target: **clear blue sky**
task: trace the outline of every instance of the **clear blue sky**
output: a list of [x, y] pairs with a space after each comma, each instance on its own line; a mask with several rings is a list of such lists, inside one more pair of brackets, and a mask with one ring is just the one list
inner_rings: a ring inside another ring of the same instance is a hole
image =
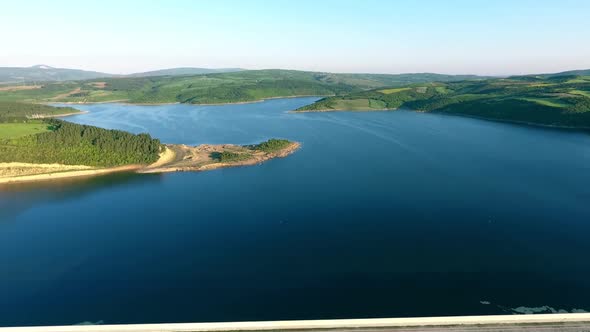
[[277, 0], [139, 1], [120, 0], [70, 1], [61, 0], [43, 1], [3, 1], [0, 16], [1, 45], [0, 66], [27, 66], [41, 63], [61, 67], [71, 67], [121, 73], [181, 66], [211, 67], [280, 68], [341, 72], [380, 72], [387, 73], [422, 72], [495, 74], [499, 75], [558, 71], [579, 68], [590, 68], [590, 0], [381, 0]]

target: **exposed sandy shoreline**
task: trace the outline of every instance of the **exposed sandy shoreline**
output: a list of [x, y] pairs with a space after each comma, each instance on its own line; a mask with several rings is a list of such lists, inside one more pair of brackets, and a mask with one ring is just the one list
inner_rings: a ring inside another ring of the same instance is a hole
[[232, 162], [221, 162], [217, 161], [210, 156], [214, 153], [220, 153], [224, 151], [228, 151], [233, 152], [245, 149], [244, 147], [230, 144], [220, 145], [209, 145], [205, 144], [195, 147], [191, 147], [184, 145], [168, 145], [167, 149], [158, 162], [137, 171], [139, 173], [158, 173], [177, 172], [181, 171], [186, 172], [193, 172], [210, 170], [229, 167], [247, 166], [259, 164], [271, 159], [285, 157], [293, 153], [300, 148], [301, 144], [297, 142], [292, 142], [289, 146], [278, 151], [269, 153], [260, 151], [254, 151], [249, 159]]
[[67, 178], [101, 175], [118, 172], [155, 173], [162, 173], [184, 171], [204, 171], [227, 167], [256, 165], [271, 159], [285, 157], [293, 153], [300, 147], [300, 143], [294, 142], [285, 148], [275, 152], [269, 153], [258, 151], [252, 151], [249, 159], [232, 162], [219, 162], [212, 157], [212, 153], [220, 153], [226, 151], [251, 151], [244, 147], [230, 144], [220, 145], [202, 145], [195, 147], [191, 147], [184, 145], [167, 145], [165, 151], [161, 153], [159, 160], [150, 165], [130, 165], [107, 168], [99, 168], [81, 165], [14, 163], [0, 163], [0, 184], [44, 181]]
[[50, 115], [43, 115], [32, 117], [29, 118], [31, 119], [43, 119], [50, 118], [65, 117], [75, 115], [79, 115], [89, 113], [88, 111], [80, 111], [78, 112], [73, 112], [60, 114]]
[[38, 174], [14, 176], [2, 176], [2, 174], [7, 174], [2, 172], [3, 169], [0, 166], [0, 184], [12, 183], [31, 182], [68, 178], [100, 175], [118, 172], [133, 171], [143, 168], [143, 165], [130, 165], [108, 168], [92, 168], [88, 166], [84, 166], [80, 165], [76, 166], [72, 166], [55, 164], [35, 164], [13, 163], [5, 163], [12, 167], [19, 165], [27, 165], [32, 168], [45, 168], [51, 172]]
[[49, 101], [39, 102], [38, 104], [52, 105], [55, 104], [75, 105], [96, 104], [102, 104], [119, 103], [123, 103], [127, 101], [128, 100], [114, 100], [110, 101], [90, 102], [75, 102], [69, 101], [71, 102], [63, 101]]

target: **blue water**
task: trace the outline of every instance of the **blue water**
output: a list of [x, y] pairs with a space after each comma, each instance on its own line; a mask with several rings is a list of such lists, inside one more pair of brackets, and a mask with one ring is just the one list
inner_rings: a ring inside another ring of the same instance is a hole
[[212, 106], [167, 105], [159, 106], [137, 106], [110, 104], [78, 106], [90, 113], [66, 118], [70, 121], [137, 132], [147, 132], [167, 143], [255, 143], [275, 136], [302, 142], [302, 149], [287, 158], [273, 160], [258, 166], [216, 170], [208, 172], [155, 175], [120, 174], [93, 178], [0, 187], [0, 326], [72, 324], [81, 322], [118, 323], [177, 322], [490, 314], [548, 310], [590, 310], [590, 137], [587, 133], [537, 128], [458, 117], [402, 111], [363, 113], [350, 112], [293, 114], [286, 112], [316, 100], [309, 97], [240, 105]]

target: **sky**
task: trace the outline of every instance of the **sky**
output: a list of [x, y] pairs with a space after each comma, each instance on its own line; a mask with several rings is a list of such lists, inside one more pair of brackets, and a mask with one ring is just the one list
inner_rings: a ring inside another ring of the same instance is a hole
[[121, 74], [173, 67], [241, 68], [252, 69], [276, 68], [336, 72], [393, 73], [428, 72], [455, 74], [505, 75], [554, 72], [590, 68], [590, 1], [582, 0], [340, 0], [140, 0], [12, 1], [0, 0], [0, 41], [0, 66], [26, 66], [44, 64], [56, 67], [76, 68]]

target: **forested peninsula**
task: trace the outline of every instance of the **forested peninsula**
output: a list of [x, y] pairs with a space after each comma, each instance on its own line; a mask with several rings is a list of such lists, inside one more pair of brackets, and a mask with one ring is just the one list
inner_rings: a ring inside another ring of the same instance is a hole
[[481, 118], [549, 126], [583, 128], [590, 128], [590, 76], [570, 75], [556, 75], [554, 76], [525, 76], [496, 79], [474, 80], [450, 82], [437, 82], [414, 84], [402, 87], [381, 88], [324, 98], [312, 104], [299, 108], [298, 112], [316, 112], [345, 110], [362, 111], [391, 110], [401, 108], [425, 112], [433, 112], [469, 116]]
[[295, 151], [300, 145], [291, 141], [274, 139], [252, 146], [220, 145], [206, 145], [198, 147], [189, 147], [182, 145], [165, 145], [148, 134], [133, 134], [118, 130], [111, 130], [54, 119], [53, 116], [75, 113], [73, 108], [55, 108], [50, 106], [0, 102], [0, 183], [43, 180], [67, 177], [93, 175], [119, 171], [134, 171], [144, 173], [155, 173], [175, 171], [198, 171], [233, 166], [252, 165], [277, 157], [283, 157]]

